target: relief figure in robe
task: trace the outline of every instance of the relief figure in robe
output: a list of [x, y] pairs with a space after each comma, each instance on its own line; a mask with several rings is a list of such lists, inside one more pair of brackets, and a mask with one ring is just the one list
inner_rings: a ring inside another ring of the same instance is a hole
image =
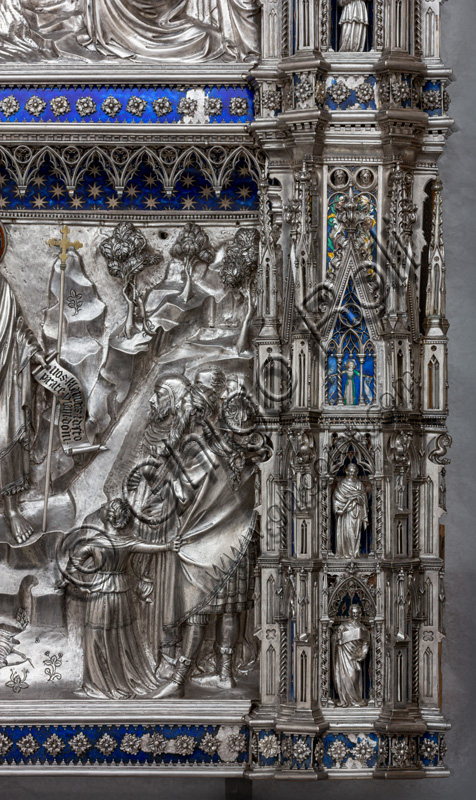
[[196, 62], [220, 59], [227, 61], [242, 61], [252, 54], [258, 54], [259, 10], [254, 0], [233, 0], [229, 3], [218, 2], [218, 25], [189, 16], [189, 0], [96, 0], [86, 0], [84, 19], [91, 46], [104, 55], [124, 58], [137, 56], [156, 60]]
[[368, 505], [367, 496], [364, 484], [358, 477], [358, 469], [355, 464], [351, 464], [346, 468], [346, 476], [338, 482], [333, 495], [333, 508], [336, 519], [336, 555], [341, 557], [354, 558], [359, 557], [362, 528], [368, 524]]
[[346, 379], [346, 383], [343, 396], [345, 405], [356, 405], [356, 390], [354, 381], [354, 377], [358, 377], [361, 373], [356, 369], [357, 365], [355, 359], [350, 358], [346, 363], [343, 369], [343, 375]]
[[82, 540], [73, 548], [64, 572], [65, 583], [69, 583], [84, 595], [86, 604], [84, 624], [84, 659], [82, 691], [90, 697], [100, 698], [125, 699], [149, 693], [157, 688], [152, 659], [138, 628], [137, 621], [136, 600], [134, 596], [134, 576], [131, 570], [131, 557], [135, 554], [156, 554], [179, 546], [179, 541], [165, 544], [152, 544], [133, 537], [130, 530], [131, 514], [130, 508], [125, 500], [117, 498], [112, 501], [100, 512], [106, 528], [99, 530], [86, 541]]
[[261, 6], [259, 0], [0, 0], [0, 61], [43, 61], [57, 58], [96, 62], [110, 57], [144, 60], [188, 62], [196, 63], [214, 60], [236, 62], [255, 61], [260, 54], [260, 24]]
[[339, 20], [340, 30], [340, 45], [339, 50], [349, 52], [360, 52], [365, 50], [368, 22], [368, 17], [367, 0], [339, 0], [339, 4], [343, 9]]
[[339, 699], [337, 705], [343, 707], [357, 707], [367, 705], [363, 697], [363, 673], [362, 664], [368, 653], [370, 646], [370, 632], [367, 626], [361, 621], [362, 611], [360, 605], [350, 605], [349, 614], [349, 619], [339, 625], [333, 637], [333, 653], [334, 681]]
[[30, 452], [32, 409], [32, 391], [31, 368], [45, 363], [41, 348], [25, 321], [15, 296], [5, 277], [0, 274], [0, 491], [2, 498], [4, 515], [17, 542], [21, 543], [27, 540], [33, 533], [33, 527], [21, 514], [19, 508], [20, 494], [30, 488]]
[[[188, 386], [188, 380], [177, 374], [170, 374], [159, 377], [149, 402], [148, 422], [141, 441], [137, 462], [128, 479], [128, 487], [132, 492], [130, 501], [135, 521], [135, 531], [142, 540], [155, 544], [168, 544], [174, 537], [177, 530], [177, 519], [174, 504], [165, 509], [160, 492], [154, 492], [153, 479], [169, 447], [174, 447], [174, 439], [179, 437], [182, 400]], [[175, 560], [167, 551], [134, 556], [134, 570], [140, 578], [139, 592], [146, 602], [141, 606], [141, 618], [143, 633], [158, 667], [159, 674], [171, 664], [175, 655], [176, 635], [172, 629], [163, 630], [163, 610], [167, 599], [164, 595], [166, 571], [174, 568]]]

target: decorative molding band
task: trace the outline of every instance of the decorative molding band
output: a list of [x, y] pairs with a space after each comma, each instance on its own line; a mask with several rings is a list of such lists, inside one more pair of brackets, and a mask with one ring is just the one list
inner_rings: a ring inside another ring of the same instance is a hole
[[47, 764], [82, 765], [86, 767], [90, 764], [130, 765], [151, 764], [159, 766], [185, 766], [194, 765], [211, 766], [227, 764], [246, 764], [248, 759], [249, 730], [244, 726], [208, 725], [199, 724], [152, 726], [145, 725], [37, 726], [7, 726], [0, 729], [0, 764]]
[[84, 124], [107, 123], [147, 124], [246, 123], [254, 118], [254, 93], [248, 86], [236, 85], [227, 86], [214, 84], [202, 86], [167, 85], [129, 86], [82, 84], [84, 85], [40, 86], [30, 88], [26, 85], [3, 86], [0, 90], [0, 122], [59, 123], [79, 123]]
[[65, 769], [75, 767], [87, 769], [91, 764], [121, 767], [146, 765], [164, 769], [183, 768], [186, 772], [192, 767], [218, 769], [231, 766], [256, 772], [319, 771], [332, 772], [333, 777], [347, 777], [350, 772], [373, 772], [385, 769], [394, 772], [425, 769], [446, 770], [444, 762], [447, 750], [444, 734], [427, 732], [422, 736], [384, 736], [373, 733], [329, 732], [323, 736], [280, 733], [268, 728], [256, 730], [247, 725], [226, 724], [210, 725], [204, 724], [158, 725], [142, 724], [64, 725], [8, 725], [0, 728], [0, 771], [7, 767], [61, 766]]
[[0, 146], [0, 155], [3, 163], [0, 167], [0, 208], [2, 212], [23, 216], [28, 213], [75, 212], [102, 214], [125, 212], [134, 215], [148, 212], [165, 213], [237, 213], [249, 216], [258, 213], [258, 183], [264, 164], [262, 156], [251, 148], [218, 143], [207, 147], [185, 146], [177, 142], [174, 146], [128, 146], [43, 145]]

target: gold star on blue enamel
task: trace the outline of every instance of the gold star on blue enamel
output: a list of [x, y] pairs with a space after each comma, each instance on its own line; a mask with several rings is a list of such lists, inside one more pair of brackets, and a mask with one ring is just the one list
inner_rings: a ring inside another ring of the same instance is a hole
[[32, 204], [34, 208], [39, 209], [43, 209], [45, 206], [47, 202], [46, 198], [42, 197], [39, 195], [33, 199]]
[[244, 200], [249, 198], [251, 193], [251, 191], [250, 187], [246, 186], [242, 186], [238, 189], [237, 193], [240, 198]]
[[157, 199], [155, 198], [151, 195], [150, 195], [144, 199], [144, 203], [146, 208], [152, 210], [157, 208]]
[[157, 183], [157, 179], [151, 174], [144, 176], [144, 182], [147, 187], [150, 188], [154, 187]]
[[223, 196], [220, 200], [220, 207], [221, 209], [228, 210], [232, 205], [232, 199], [227, 196]]
[[54, 198], [57, 199], [61, 198], [65, 193], [65, 189], [58, 183], [56, 183], [51, 189], [51, 193]]
[[138, 189], [134, 186], [129, 186], [125, 191], [125, 193], [128, 197], [132, 199], [136, 199], [139, 194], [139, 193]]
[[82, 208], [84, 204], [84, 200], [75, 196], [73, 196], [70, 201], [73, 208], [76, 209], [80, 209]]
[[102, 187], [98, 185], [95, 181], [92, 186], [89, 187], [88, 192], [89, 196], [94, 198], [95, 199], [101, 195], [102, 191]]
[[196, 200], [192, 197], [189, 195], [185, 196], [187, 197], [182, 198], [181, 202], [182, 202], [184, 210], [190, 210], [194, 209], [196, 204]]
[[204, 187], [199, 190], [200, 195], [203, 199], [207, 201], [211, 199], [214, 195], [214, 190], [210, 187]]
[[32, 179], [32, 183], [38, 188], [42, 188], [45, 184], [45, 178], [37, 175]]
[[183, 175], [181, 181], [183, 185], [187, 188], [189, 188], [194, 184], [196, 179], [193, 175]]

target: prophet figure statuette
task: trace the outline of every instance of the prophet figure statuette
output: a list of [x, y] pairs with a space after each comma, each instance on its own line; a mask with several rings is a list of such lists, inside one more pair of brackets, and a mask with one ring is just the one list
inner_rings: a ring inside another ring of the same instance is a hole
[[367, 626], [361, 622], [362, 612], [360, 605], [355, 604], [350, 606], [349, 613], [349, 620], [341, 623], [338, 627], [334, 635], [333, 651], [334, 655], [334, 681], [339, 698], [338, 705], [342, 707], [352, 706], [357, 707], [367, 705], [363, 697], [363, 673], [362, 664], [368, 653], [370, 646], [370, 632]]
[[339, 22], [341, 33], [340, 46], [339, 50], [342, 52], [359, 52], [364, 51], [365, 47], [368, 24], [368, 12], [366, 4], [367, 0], [339, 0], [339, 5], [343, 8]]
[[346, 470], [346, 476], [338, 483], [333, 496], [333, 509], [336, 516], [336, 555], [354, 559], [360, 555], [360, 544], [362, 528], [368, 524], [368, 504], [366, 491], [363, 482], [357, 477], [359, 468], [354, 464], [350, 464]]

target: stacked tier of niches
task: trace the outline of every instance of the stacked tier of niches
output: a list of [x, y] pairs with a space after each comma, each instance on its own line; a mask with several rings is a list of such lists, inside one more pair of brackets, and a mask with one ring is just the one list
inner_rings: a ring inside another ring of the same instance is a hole
[[[444, 625], [444, 530], [446, 453], [451, 441], [445, 426], [447, 410], [445, 280], [441, 184], [436, 166], [449, 130], [447, 83], [450, 75], [439, 59], [440, 2], [325, 1], [286, 3], [281, 32], [285, 51], [278, 63], [272, 53], [254, 73], [261, 108], [252, 128], [269, 157], [269, 245], [262, 262], [262, 330], [256, 342], [261, 409], [276, 442], [273, 468], [262, 466], [261, 496], [262, 514], [261, 605], [256, 624], [261, 629], [261, 705], [256, 714], [252, 768], [259, 773], [279, 770], [291, 776], [364, 775], [395, 777], [447, 773], [444, 763], [446, 723], [441, 712], [440, 662]], [[273, 246], [273, 229], [283, 233]]]
[[0, 386], [0, 402], [11, 427], [0, 422], [0, 566], [6, 578], [0, 606], [0, 768], [130, 768], [301, 779], [447, 776], [440, 668], [444, 623], [444, 529], [439, 520], [446, 509], [447, 428], [447, 335], [442, 199], [438, 162], [451, 128], [448, 87], [452, 75], [440, 60], [441, 0], [192, 0], [144, 8], [135, 0], [98, 0], [94, 3], [20, 0], [0, 16], [0, 207], [1, 307], [10, 366]]

